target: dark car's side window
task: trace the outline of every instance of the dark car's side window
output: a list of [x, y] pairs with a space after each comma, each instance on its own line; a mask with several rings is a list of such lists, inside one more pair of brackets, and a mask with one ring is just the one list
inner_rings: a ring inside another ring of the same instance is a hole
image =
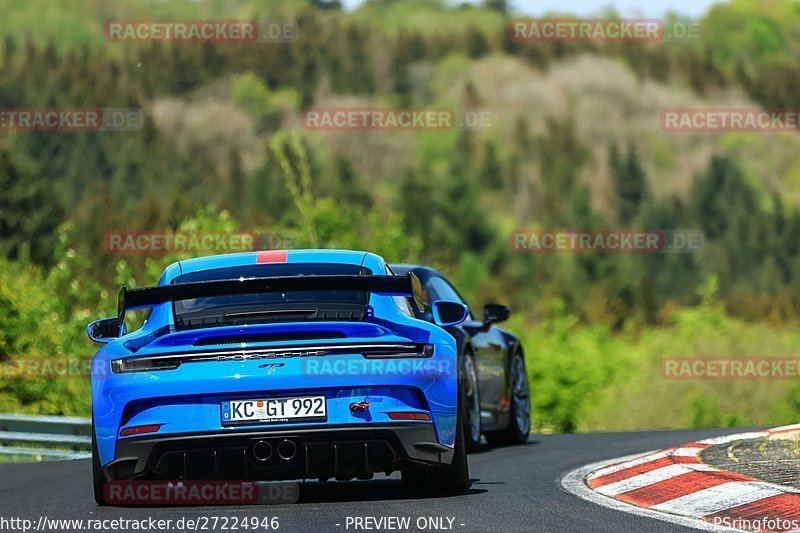
[[464, 305], [468, 305], [448, 282], [443, 278], [434, 275], [429, 278], [424, 287], [425, 291], [424, 297], [425, 311], [430, 313], [430, 306], [433, 301], [441, 300], [445, 300], [463, 303]]

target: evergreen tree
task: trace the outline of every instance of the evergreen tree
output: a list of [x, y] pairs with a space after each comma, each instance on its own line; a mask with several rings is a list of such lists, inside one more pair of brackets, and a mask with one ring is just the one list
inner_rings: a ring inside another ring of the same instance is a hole
[[14, 55], [16, 51], [16, 43], [11, 35], [6, 35], [4, 39], [3, 50], [3, 66], [6, 70], [9, 68], [12, 62]]
[[411, 60], [410, 40], [405, 33], [401, 33], [391, 50], [390, 74], [392, 78], [390, 90], [398, 96], [398, 106], [405, 107], [411, 105], [412, 95], [412, 87], [410, 77], [409, 68]]
[[407, 170], [400, 183], [398, 198], [398, 210], [404, 214], [405, 229], [408, 233], [422, 236], [425, 245], [430, 245], [430, 233], [433, 222], [433, 213], [435, 208], [433, 200], [434, 193], [433, 184], [426, 168], [420, 172], [415, 170]]
[[246, 176], [241, 163], [241, 156], [239, 150], [235, 147], [231, 147], [229, 151], [228, 158], [229, 193], [228, 196], [230, 205], [234, 206], [247, 204], [246, 190], [247, 192]]
[[486, 8], [502, 13], [508, 13], [508, 0], [484, 0], [483, 4]]
[[55, 239], [55, 230], [62, 220], [63, 215], [62, 210], [53, 194], [53, 188], [43, 176], [39, 174], [33, 163], [14, 156], [6, 149], [1, 149], [0, 154], [0, 251], [12, 260], [28, 254], [33, 261], [40, 263], [52, 263], [55, 259], [52, 255]]
[[346, 63], [350, 81], [349, 87], [351, 92], [358, 94], [373, 94], [375, 90], [375, 81], [373, 73], [372, 63], [368, 45], [370, 37], [367, 31], [355, 24], [349, 24], [345, 31], [345, 44], [344, 51], [346, 59], [344, 62]]
[[651, 272], [646, 272], [641, 279], [639, 287], [639, 304], [644, 315], [646, 324], [652, 326], [658, 324], [658, 311], [659, 307], [656, 283]]
[[502, 170], [496, 148], [495, 144], [491, 141], [487, 141], [484, 145], [484, 152], [483, 163], [480, 175], [480, 183], [487, 186], [492, 189], [500, 189], [503, 185], [503, 179]]
[[342, 11], [342, 4], [340, 0], [312, 0], [312, 6], [317, 9], [325, 11]]
[[361, 184], [357, 174], [350, 161], [341, 156], [337, 156], [336, 161], [336, 169], [338, 181], [335, 195], [339, 201], [346, 205], [356, 205], [368, 208], [372, 206], [372, 199], [367, 191]]
[[573, 199], [579, 172], [581, 167], [588, 158], [588, 153], [585, 147], [577, 140], [574, 124], [570, 121], [560, 122], [550, 119], [548, 123], [548, 134], [539, 140], [539, 145], [538, 149], [542, 186], [541, 190], [537, 198], [538, 210], [542, 213], [545, 223], [557, 226], [568, 224], [570, 217], [570, 206]]
[[464, 38], [466, 43], [465, 50], [468, 55], [473, 58], [479, 58], [488, 54], [490, 50], [488, 39], [480, 29], [471, 26], [467, 31]]
[[627, 225], [631, 224], [638, 214], [641, 205], [647, 197], [647, 180], [636, 152], [635, 146], [631, 144], [628, 150], [627, 160], [623, 161], [615, 144], [609, 148], [609, 165], [616, 195], [618, 218], [622, 224]]

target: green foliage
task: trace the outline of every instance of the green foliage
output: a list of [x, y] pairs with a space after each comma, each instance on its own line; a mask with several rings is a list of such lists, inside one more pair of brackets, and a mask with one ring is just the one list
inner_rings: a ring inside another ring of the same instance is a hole
[[[557, 302], [548, 321], [538, 324], [523, 335], [523, 345], [526, 349], [526, 361], [532, 389], [532, 415], [537, 429], [544, 432], [567, 432], [576, 431], [601, 390], [625, 365], [625, 355], [618, 348], [623, 344], [613, 337], [609, 329], [601, 325], [580, 329], [578, 318], [568, 312], [563, 302]], [[517, 327], [512, 329], [521, 330], [521, 324]]]
[[617, 209], [620, 222], [628, 226], [636, 217], [640, 207], [647, 196], [647, 181], [640, 161], [637, 156], [635, 146], [631, 144], [628, 149], [627, 159], [623, 160], [615, 144], [609, 149], [609, 165], [617, 196]]
[[557, 304], [551, 318], [527, 328], [520, 322], [513, 322], [513, 329], [522, 331], [533, 398], [533, 420], [541, 431], [587, 431], [632, 430], [642, 428], [664, 428], [775, 425], [789, 423], [796, 419], [798, 408], [798, 387], [791, 380], [757, 381], [670, 380], [661, 373], [661, 362], [666, 357], [703, 356], [729, 357], [752, 356], [772, 356], [795, 357], [800, 335], [791, 329], [749, 324], [730, 318], [713, 298], [716, 282], [710, 278], [702, 291], [704, 303], [696, 308], [679, 310], [671, 315], [664, 326], [617, 334], [602, 326], [581, 327], [577, 318], [566, 313], [562, 304]]
[[52, 185], [36, 178], [38, 171], [34, 163], [20, 154], [15, 154], [0, 148], [0, 188], [3, 192], [0, 196], [0, 252], [13, 259], [31, 257], [34, 261], [42, 263], [51, 261], [51, 251], [54, 243], [53, 232], [61, 221], [61, 209], [53, 194]]
[[306, 150], [299, 135], [294, 134], [288, 139], [278, 136], [274, 137], [272, 148], [284, 174], [286, 185], [291, 194], [295, 206], [301, 217], [308, 234], [308, 242], [313, 247], [318, 247], [318, 242], [314, 212], [315, 207], [311, 189], [311, 176], [310, 165]]
[[234, 102], [242, 107], [250, 113], [256, 115], [265, 115], [272, 109], [270, 102], [271, 95], [266, 85], [262, 79], [252, 72], [248, 72], [236, 78], [232, 87], [232, 97]]

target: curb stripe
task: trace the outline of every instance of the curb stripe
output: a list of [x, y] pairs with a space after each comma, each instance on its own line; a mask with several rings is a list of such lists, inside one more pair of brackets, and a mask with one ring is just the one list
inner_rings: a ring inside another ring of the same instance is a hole
[[764, 483], [754, 482], [729, 482], [717, 486], [701, 490], [651, 507], [654, 510], [678, 513], [699, 518], [726, 510], [740, 505], [749, 503], [783, 493], [779, 489]]
[[690, 494], [698, 491], [733, 481], [748, 481], [747, 477], [739, 474], [724, 472], [692, 471], [675, 478], [620, 495], [619, 499], [644, 507], [652, 507]]
[[678, 456], [667, 456], [652, 461], [621, 470], [602, 476], [594, 477], [588, 481], [588, 485], [592, 488], [596, 488], [654, 470], [675, 464], [699, 463], [698, 457]]
[[614, 464], [600, 469], [592, 473], [588, 479], [592, 479], [610, 474], [665, 457], [672, 456], [679, 456], [696, 457], [701, 450], [709, 446], [704, 444], [689, 444], [682, 447], [668, 449], [658, 452], [645, 455], [632, 460]]
[[[800, 424], [766, 430], [705, 439], [682, 446], [616, 460], [607, 464], [597, 463], [583, 468], [583, 487], [587, 492], [598, 496], [582, 496], [578, 490], [573, 492], [601, 505], [642, 515], [657, 517], [666, 521], [684, 524], [691, 522], [692, 527], [720, 531], [751, 529], [761, 531], [800, 531], [800, 489], [759, 481], [738, 473], [722, 471], [701, 462], [699, 455], [702, 450], [713, 445], [724, 444], [736, 441], [779, 436], [792, 432], [800, 432]], [[573, 482], [571, 477], [574, 472], [564, 477], [561, 484], [569, 490]]]
[[[614, 483], [603, 486], [596, 489], [600, 493], [606, 495], [617, 495], [652, 485], [691, 472], [686, 465], [678, 464], [674, 464], [642, 474]], [[694, 470], [712, 470], [712, 467], [702, 464], [691, 465]]]
[[668, 451], [659, 452], [645, 455], [632, 460], [613, 464], [593, 472], [587, 479], [592, 479], [605, 476], [617, 472], [639, 465], [663, 458], [668, 456]]
[[[677, 525], [694, 530], [710, 531], [717, 533], [731, 533], [733, 529], [716, 525], [712, 523], [678, 515], [659, 512], [629, 504], [620, 500], [602, 495], [587, 486], [585, 480], [592, 472], [604, 467], [609, 464], [609, 460], [592, 463], [572, 470], [563, 475], [560, 480], [561, 486], [567, 493], [598, 506], [629, 514], [639, 518], [646, 518]], [[627, 458], [617, 459], [613, 462], [623, 461], [639, 457], [643, 454], [634, 454]], [[654, 525], [646, 521], [641, 522], [641, 530], [645, 531], [648, 527]]]

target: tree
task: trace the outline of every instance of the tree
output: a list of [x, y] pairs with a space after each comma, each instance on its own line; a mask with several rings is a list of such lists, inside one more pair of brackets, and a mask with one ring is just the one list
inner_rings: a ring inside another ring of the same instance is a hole
[[653, 275], [649, 272], [645, 272], [641, 279], [639, 287], [639, 304], [643, 312], [646, 324], [652, 326], [658, 324], [658, 308], [659, 310], [657, 289]]
[[410, 233], [422, 236], [426, 245], [430, 243], [430, 232], [434, 208], [433, 198], [434, 188], [427, 169], [424, 169], [420, 172], [412, 169], [407, 171], [400, 182], [398, 198], [398, 210], [404, 214], [405, 229]]
[[228, 197], [232, 205], [242, 205], [247, 203], [246, 193], [247, 189], [246, 176], [242, 167], [240, 151], [237, 148], [232, 146], [229, 151], [228, 157], [229, 193]]
[[351, 91], [357, 94], [373, 94], [375, 90], [375, 81], [373, 73], [370, 43], [370, 36], [367, 30], [356, 24], [349, 24], [345, 32], [345, 42], [344, 51], [345, 57], [343, 61], [347, 68], [350, 83], [349, 87]]
[[325, 11], [341, 11], [342, 7], [342, 4], [340, 0], [312, 0], [312, 6], [317, 9]]
[[538, 207], [546, 223], [560, 225], [569, 224], [571, 216], [571, 203], [573, 199], [579, 172], [581, 167], [588, 158], [588, 151], [579, 141], [576, 134], [574, 124], [570, 121], [559, 122], [549, 118], [548, 123], [548, 134], [540, 139], [538, 150], [542, 187], [537, 199]]
[[474, 27], [469, 27], [465, 35], [466, 44], [465, 49], [468, 55], [473, 58], [479, 58], [488, 54], [490, 50], [489, 42], [483, 32], [479, 29]]
[[485, 8], [496, 11], [502, 13], [508, 13], [508, 0], [484, 0], [483, 4]]
[[358, 175], [349, 160], [341, 156], [336, 156], [336, 168], [338, 180], [336, 190], [336, 195], [335, 199], [342, 202], [347, 205], [355, 205], [369, 208], [373, 203], [368, 191], [361, 185]]
[[484, 145], [484, 152], [483, 165], [480, 174], [480, 184], [485, 185], [492, 189], [501, 189], [504, 183], [501, 167], [495, 144], [491, 141], [487, 141]]
[[411, 41], [405, 33], [400, 33], [391, 50], [391, 54], [390, 71], [393, 78], [390, 89], [399, 96], [399, 106], [407, 106], [411, 104], [412, 87], [409, 70], [411, 59], [410, 55], [411, 51], [409, 46]]
[[52, 185], [40, 174], [31, 161], [22, 159], [22, 156], [15, 156], [4, 149], [0, 151], [0, 251], [11, 259], [18, 259], [27, 255], [35, 262], [49, 264], [56, 259], [51, 254], [55, 240], [55, 230], [62, 220], [63, 214], [61, 207], [53, 193]]
[[617, 213], [621, 224], [629, 225], [636, 217], [643, 202], [647, 196], [647, 180], [633, 144], [629, 145], [627, 159], [623, 161], [615, 144], [609, 148], [609, 164], [616, 195]]
[[16, 51], [16, 43], [11, 35], [6, 35], [4, 39], [3, 50], [3, 66], [5, 69], [9, 68], [12, 60]]

